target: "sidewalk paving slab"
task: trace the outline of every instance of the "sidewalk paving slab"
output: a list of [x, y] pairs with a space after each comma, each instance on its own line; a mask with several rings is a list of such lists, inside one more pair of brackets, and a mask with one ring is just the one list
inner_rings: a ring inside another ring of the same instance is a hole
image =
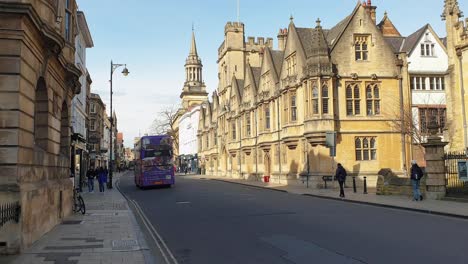
[[434, 200], [412, 201], [412, 197], [397, 195], [378, 195], [374, 193], [363, 194], [361, 189], [354, 193], [352, 188], [345, 188], [346, 199], [339, 198], [339, 189], [335, 188], [325, 189], [319, 189], [314, 187], [306, 188], [306, 186], [294, 185], [289, 185], [274, 183], [266, 183], [258, 181], [253, 181], [206, 175], [197, 175], [193, 177], [220, 181], [244, 185], [253, 187], [285, 192], [302, 195], [310, 196], [323, 199], [329, 199], [346, 202], [356, 203], [374, 206], [413, 211], [423, 213], [438, 215], [468, 219], [468, 207], [466, 203], [443, 200]]
[[[23, 264], [39, 264], [43, 263], [70, 264], [99, 264], [110, 263], [114, 264], [135, 263], [155, 263], [133, 213], [129, 207], [127, 201], [116, 188], [106, 189], [104, 193], [96, 192], [97, 183], [96, 181], [95, 192], [90, 194], [86, 191], [81, 194], [85, 202], [86, 208], [86, 214], [76, 213], [65, 219], [52, 230], [19, 255], [0, 258], [0, 263]], [[121, 174], [116, 173], [113, 180], [118, 181]]]

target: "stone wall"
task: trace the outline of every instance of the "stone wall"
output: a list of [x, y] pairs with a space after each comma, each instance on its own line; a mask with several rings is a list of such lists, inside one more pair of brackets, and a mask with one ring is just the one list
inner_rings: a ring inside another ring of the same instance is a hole
[[[0, 96], [0, 202], [19, 201], [21, 205], [20, 223], [11, 222], [0, 229], [0, 242], [6, 242], [6, 246], [0, 248], [0, 253], [15, 253], [29, 246], [59, 223], [63, 217], [71, 214], [72, 182], [69, 178], [70, 172], [70, 107], [72, 98], [80, 89], [78, 80], [80, 72], [74, 65], [74, 42], [65, 40], [63, 27], [55, 21], [55, 11], [51, 9], [51, 5], [41, 1], [10, 1], [0, 6], [0, 21], [2, 28], [0, 35]], [[71, 1], [73, 11], [76, 12], [76, 3]]]

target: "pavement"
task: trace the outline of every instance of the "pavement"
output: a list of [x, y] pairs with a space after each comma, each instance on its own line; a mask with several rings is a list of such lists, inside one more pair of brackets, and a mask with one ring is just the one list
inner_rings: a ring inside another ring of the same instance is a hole
[[[155, 263], [134, 215], [130, 209], [126, 199], [122, 195], [117, 188], [108, 189], [103, 193], [98, 193], [98, 186], [96, 181], [94, 193], [82, 192], [86, 207], [86, 214], [76, 213], [67, 218], [20, 255], [0, 258], [0, 263], [23, 264], [39, 264], [43, 263], [70, 264], [107, 264], [132, 263], [136, 264]], [[121, 175], [117, 172], [114, 176], [114, 181], [118, 180]]]
[[194, 175], [193, 177], [204, 179], [208, 179], [263, 188], [295, 194], [310, 196], [320, 198], [337, 200], [345, 202], [357, 203], [383, 207], [413, 211], [423, 213], [468, 219], [468, 208], [467, 203], [453, 201], [437, 200], [412, 201], [412, 197], [397, 195], [378, 195], [370, 190], [368, 194], [363, 194], [362, 190], [358, 190], [355, 194], [352, 188], [345, 188], [346, 199], [339, 198], [339, 190], [335, 185], [335, 188], [324, 189], [320, 189], [310, 186], [308, 189], [305, 184], [303, 186], [297, 185], [289, 185], [274, 183], [269, 183], [224, 177], [205, 175]]

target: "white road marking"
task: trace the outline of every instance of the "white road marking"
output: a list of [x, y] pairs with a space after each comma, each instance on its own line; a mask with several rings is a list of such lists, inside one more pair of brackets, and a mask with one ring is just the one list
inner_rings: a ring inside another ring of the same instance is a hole
[[148, 229], [149, 230], [152, 237], [162, 254], [167, 264], [171, 263], [165, 253], [163, 249], [163, 247], [173, 261], [174, 264], [178, 264], [178, 262], [164, 241], [161, 236], [156, 230], [149, 220], [146, 216], [141, 208], [135, 200], [132, 200], [132, 202], [135, 206], [143, 221], [145, 225]]

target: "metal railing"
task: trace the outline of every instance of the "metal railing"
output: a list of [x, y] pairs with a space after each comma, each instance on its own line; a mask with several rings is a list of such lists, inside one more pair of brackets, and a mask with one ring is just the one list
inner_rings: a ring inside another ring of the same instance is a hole
[[15, 221], [17, 224], [19, 221], [20, 214], [21, 210], [21, 207], [19, 202], [14, 202], [12, 203], [0, 204], [0, 228], [10, 221]]

